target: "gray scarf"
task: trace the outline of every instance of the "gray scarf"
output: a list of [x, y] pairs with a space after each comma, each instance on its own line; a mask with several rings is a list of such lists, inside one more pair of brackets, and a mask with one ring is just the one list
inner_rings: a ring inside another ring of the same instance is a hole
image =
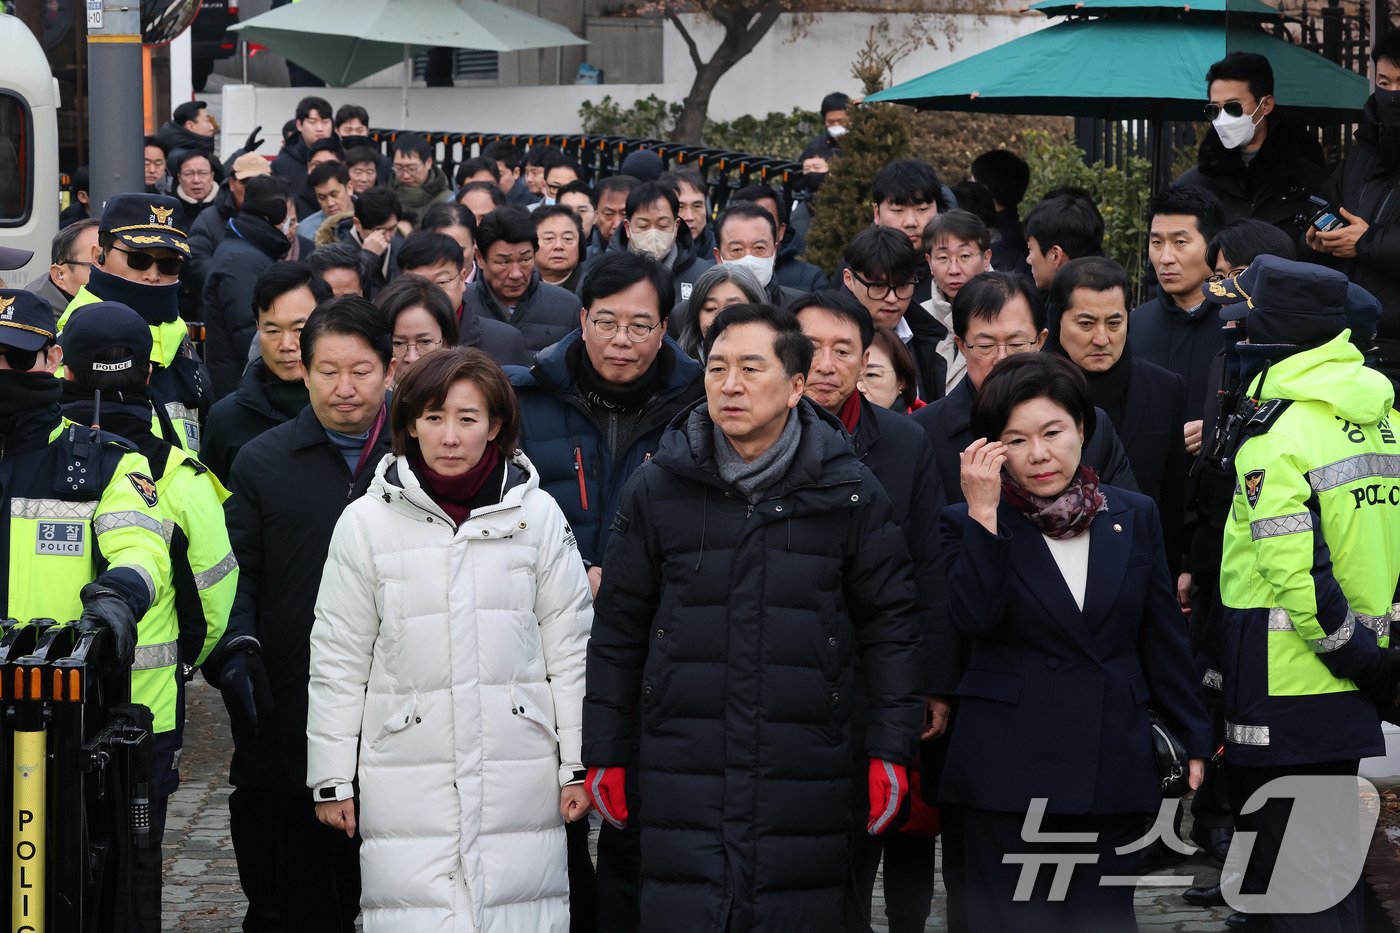
[[796, 409], [791, 409], [780, 436], [770, 448], [750, 462], [743, 460], [718, 425], [713, 426], [715, 455], [721, 479], [738, 490], [750, 504], [756, 503], [765, 491], [783, 477], [789, 469], [798, 447], [802, 432]]

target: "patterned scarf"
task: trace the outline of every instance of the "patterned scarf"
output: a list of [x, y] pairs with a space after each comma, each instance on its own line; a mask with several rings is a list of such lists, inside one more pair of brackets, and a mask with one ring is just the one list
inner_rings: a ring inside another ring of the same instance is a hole
[[1038, 497], [1008, 476], [1003, 475], [1002, 486], [1005, 502], [1021, 511], [1044, 535], [1056, 539], [1076, 537], [1088, 529], [1097, 513], [1107, 510], [1107, 500], [1098, 487], [1098, 476], [1091, 467], [1081, 465], [1068, 486], [1054, 498]]

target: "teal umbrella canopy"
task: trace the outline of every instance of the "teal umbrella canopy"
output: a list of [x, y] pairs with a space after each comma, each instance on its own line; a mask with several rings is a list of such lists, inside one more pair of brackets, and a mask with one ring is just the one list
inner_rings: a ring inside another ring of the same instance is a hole
[[1170, 14], [1174, 13], [1199, 18], [1212, 14], [1258, 20], [1279, 20], [1283, 18], [1279, 10], [1259, 0], [1044, 0], [1028, 7], [1047, 16], [1085, 16], [1099, 14], [1122, 16], [1132, 12], [1142, 16]]
[[564, 26], [487, 0], [303, 0], [272, 10], [232, 27], [242, 38], [291, 59], [332, 85], [345, 86], [403, 61], [406, 56], [439, 47], [508, 51], [588, 44]]
[[[1327, 123], [1349, 119], [1362, 108], [1371, 90], [1365, 77], [1337, 66], [1321, 56], [1271, 36], [1251, 26], [1188, 21], [1162, 22], [1115, 16], [1057, 24], [874, 94], [868, 100], [900, 103], [931, 110], [1177, 121], [1202, 121], [1206, 92], [1204, 77], [1209, 66], [1235, 50], [1266, 55], [1275, 73], [1275, 100], [1303, 119]], [[1128, 0], [1097, 0], [1119, 4]]]

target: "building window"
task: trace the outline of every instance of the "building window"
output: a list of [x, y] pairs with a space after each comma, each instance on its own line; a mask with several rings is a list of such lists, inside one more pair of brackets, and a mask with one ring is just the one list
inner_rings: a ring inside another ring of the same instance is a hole
[[[470, 81], [495, 81], [499, 79], [499, 53], [491, 50], [457, 49], [453, 51], [453, 80]], [[414, 79], [423, 81], [426, 70], [427, 54], [419, 54], [414, 61]]]

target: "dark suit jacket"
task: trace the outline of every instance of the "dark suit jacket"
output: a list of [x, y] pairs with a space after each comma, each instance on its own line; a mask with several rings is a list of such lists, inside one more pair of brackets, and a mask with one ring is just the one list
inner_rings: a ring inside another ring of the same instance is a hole
[[996, 536], [969, 517], [965, 503], [944, 509], [942, 531], [951, 618], [971, 643], [970, 663], [957, 688], [959, 712], [938, 797], [944, 801], [991, 810], [1021, 812], [1037, 797], [1048, 798], [1047, 812], [1063, 814], [1156, 812], [1161, 796], [1148, 722], [1149, 704], [1183, 743], [1190, 758], [1210, 755], [1210, 727], [1163, 550], [1156, 506], [1145, 495], [1103, 486], [1109, 507], [1092, 521], [1085, 609], [1078, 608], [1041, 533], [1015, 507], [1000, 506]]
[[1186, 395], [1184, 381], [1180, 376], [1149, 362], [1135, 358], [1130, 359], [1131, 373], [1122, 415], [1115, 425], [1140, 490], [1155, 501], [1160, 511], [1168, 564], [1174, 578], [1179, 570], [1183, 551], [1183, 527], [1185, 507], [1186, 456], [1182, 424], [1191, 417], [1186, 411]]
[[[946, 397], [919, 410], [908, 417], [928, 433], [934, 453], [938, 508], [963, 501], [960, 479], [960, 453], [972, 442], [971, 411], [974, 395], [970, 379], [964, 378]], [[966, 652], [962, 637], [947, 617], [946, 608], [940, 601], [935, 608], [938, 614], [935, 642], [943, 649], [927, 659], [928, 693], [946, 695], [952, 693], [966, 665]], [[1083, 462], [1098, 471], [1101, 482], [1136, 491], [1138, 487], [1131, 471], [1127, 456], [1106, 414], [1097, 409], [1097, 428], [1084, 449]]]
[[912, 559], [921, 637], [921, 691], [928, 694], [946, 693], [941, 672], [946, 663], [945, 658], [958, 653], [958, 641], [945, 624], [943, 569], [940, 557], [938, 524], [940, 508], [933, 451], [927, 436], [905, 415], [873, 405], [862, 397], [860, 417], [851, 441], [857, 456], [874, 475], [890, 497], [895, 519], [904, 535]]

